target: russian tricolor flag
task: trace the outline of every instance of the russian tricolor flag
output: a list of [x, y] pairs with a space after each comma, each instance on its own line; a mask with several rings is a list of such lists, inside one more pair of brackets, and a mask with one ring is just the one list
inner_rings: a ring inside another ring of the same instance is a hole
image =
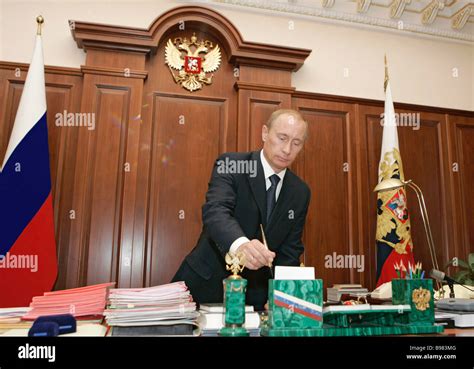
[[276, 306], [279, 306], [289, 310], [307, 317], [314, 320], [321, 321], [323, 320], [322, 313], [322, 307], [318, 305], [309, 302], [278, 290], [274, 290], [274, 302]]
[[32, 61], [27, 76], [10, 139], [0, 172], [0, 307], [28, 306], [32, 298], [52, 289], [57, 275], [57, 262], [53, 215], [46, 115], [46, 101], [43, 56], [41, 36], [37, 35]]

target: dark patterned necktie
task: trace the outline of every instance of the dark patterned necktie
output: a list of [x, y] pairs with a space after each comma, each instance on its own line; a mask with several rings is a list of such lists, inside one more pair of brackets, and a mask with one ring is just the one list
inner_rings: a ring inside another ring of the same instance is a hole
[[270, 188], [267, 191], [267, 223], [275, 206], [276, 200], [276, 192], [277, 186], [280, 180], [279, 176], [275, 174], [273, 174], [273, 175], [269, 177], [271, 184]]

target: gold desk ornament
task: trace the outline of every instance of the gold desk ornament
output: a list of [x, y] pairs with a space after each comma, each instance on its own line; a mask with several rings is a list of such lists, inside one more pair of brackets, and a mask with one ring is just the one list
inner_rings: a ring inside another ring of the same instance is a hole
[[226, 270], [227, 270], [232, 272], [232, 278], [241, 278], [238, 274], [242, 272], [245, 267], [245, 256], [243, 253], [239, 252], [235, 253], [231, 252], [228, 252], [225, 257], [226, 266]]
[[238, 274], [243, 271], [245, 263], [245, 258], [244, 254], [240, 252], [234, 253], [228, 252], [225, 257], [226, 269], [233, 273], [229, 277], [223, 280], [224, 302], [224, 320], [225, 326], [219, 331], [219, 335], [226, 337], [248, 336], [249, 333], [243, 326], [245, 322], [245, 297], [247, 284], [247, 280], [243, 278]]
[[[202, 89], [203, 84], [212, 85], [213, 73], [208, 78], [207, 74], [218, 70], [221, 60], [221, 52], [218, 44], [214, 45], [210, 40], [201, 40], [199, 43], [194, 32], [190, 39], [178, 37], [173, 40], [169, 39], [165, 48], [165, 61], [169, 68], [175, 82], [191, 92]], [[173, 71], [173, 69], [178, 71], [177, 75]]]
[[424, 287], [419, 287], [418, 289], [414, 289], [412, 293], [412, 300], [417, 310], [424, 311], [429, 308], [429, 305], [431, 297], [431, 292], [427, 289], [422, 288]]

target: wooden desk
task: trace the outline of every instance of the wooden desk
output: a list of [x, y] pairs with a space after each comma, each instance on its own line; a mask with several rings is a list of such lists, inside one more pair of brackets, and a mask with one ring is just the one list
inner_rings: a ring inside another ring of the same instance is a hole
[[445, 329], [443, 333], [439, 335], [453, 336], [460, 337], [474, 337], [474, 328], [447, 328], [449, 329]]

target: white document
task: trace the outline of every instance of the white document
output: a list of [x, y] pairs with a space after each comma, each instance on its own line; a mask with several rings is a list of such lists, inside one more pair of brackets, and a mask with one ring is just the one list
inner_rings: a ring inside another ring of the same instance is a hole
[[391, 281], [385, 283], [381, 285], [377, 288], [370, 294], [372, 298], [381, 299], [391, 299], [392, 297], [392, 286]]
[[303, 267], [281, 266], [275, 266], [275, 280], [315, 280], [315, 271], [314, 267]]

